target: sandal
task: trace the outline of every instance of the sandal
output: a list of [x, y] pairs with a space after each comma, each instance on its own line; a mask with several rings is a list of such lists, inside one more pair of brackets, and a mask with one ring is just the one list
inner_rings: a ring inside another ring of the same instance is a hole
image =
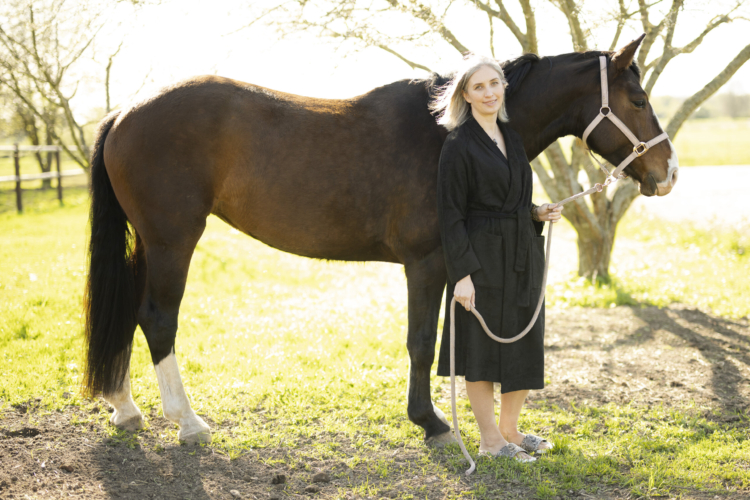
[[537, 460], [535, 457], [523, 458], [516, 456], [520, 453], [526, 453], [528, 452], [519, 446], [512, 443], [508, 443], [505, 447], [501, 448], [498, 452], [494, 453], [486, 452], [480, 452], [480, 456], [487, 455], [495, 457], [503, 457], [512, 458], [519, 462], [526, 463], [533, 462]]
[[[527, 434], [524, 438], [520, 444], [520, 447], [527, 452], [532, 453], [537, 453], [541, 454], [545, 453], [550, 450], [555, 446], [550, 442], [545, 439], [536, 436], [531, 434]], [[547, 443], [548, 447], [546, 448], [540, 448], [541, 443]]]

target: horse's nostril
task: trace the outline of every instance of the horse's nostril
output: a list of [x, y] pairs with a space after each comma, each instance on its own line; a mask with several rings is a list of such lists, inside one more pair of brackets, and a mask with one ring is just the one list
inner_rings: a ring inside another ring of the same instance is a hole
[[670, 181], [670, 184], [673, 188], [676, 183], [678, 179], [678, 172], [679, 171], [675, 170], [672, 175], [672, 177]]

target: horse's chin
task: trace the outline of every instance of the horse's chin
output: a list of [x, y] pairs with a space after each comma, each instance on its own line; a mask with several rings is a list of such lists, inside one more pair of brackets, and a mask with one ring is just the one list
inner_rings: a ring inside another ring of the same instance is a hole
[[652, 174], [648, 174], [643, 182], [639, 182], [639, 190], [642, 195], [650, 197], [659, 194], [659, 187], [655, 179]]

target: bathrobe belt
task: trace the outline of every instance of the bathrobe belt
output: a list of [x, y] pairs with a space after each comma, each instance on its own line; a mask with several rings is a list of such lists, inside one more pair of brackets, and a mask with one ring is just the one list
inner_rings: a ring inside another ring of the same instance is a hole
[[[497, 334], [503, 337], [511, 337], [518, 333], [519, 323], [518, 307], [528, 308], [532, 300], [532, 279], [531, 264], [529, 260], [530, 246], [534, 235], [533, 226], [529, 210], [522, 209], [516, 213], [507, 213], [488, 211], [478, 211], [472, 210], [468, 212], [467, 217], [484, 217], [500, 219], [516, 219], [517, 223], [515, 250], [515, 256], [510, 252], [505, 253], [506, 257], [502, 267], [505, 269], [504, 276], [497, 278], [502, 280], [502, 287], [499, 291], [501, 295], [499, 307], [494, 310], [482, 311], [485, 316], [485, 320], [494, 316], [499, 322], [500, 330]], [[505, 250], [513, 250], [507, 246]]]
[[485, 217], [501, 219], [517, 219], [516, 256], [514, 266], [515, 272], [522, 272], [526, 271], [529, 249], [530, 240], [533, 236], [530, 210], [523, 209], [515, 213], [504, 213], [500, 212], [472, 210], [468, 211], [467, 216]]

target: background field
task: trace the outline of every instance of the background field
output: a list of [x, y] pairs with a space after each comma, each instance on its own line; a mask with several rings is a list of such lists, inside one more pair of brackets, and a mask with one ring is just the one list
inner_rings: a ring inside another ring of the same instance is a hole
[[680, 129], [674, 142], [675, 147], [679, 154], [680, 166], [723, 165], [750, 165], [750, 119], [746, 118], [731, 119], [726, 117], [717, 119], [696, 119], [686, 121]]
[[[177, 350], [183, 377], [196, 410], [210, 422], [215, 436], [207, 447], [176, 446], [176, 428], [161, 417], [158, 389], [143, 336], [137, 331], [132, 370], [134, 398], [148, 419], [146, 430], [130, 435], [107, 426], [107, 404], [78, 398], [81, 365], [80, 310], [84, 276], [87, 198], [83, 188], [68, 190], [66, 208], [58, 208], [53, 197], [40, 194], [26, 214], [0, 213], [0, 436], [0, 493], [42, 498], [75, 495], [85, 498], [127, 497], [228, 498], [230, 488], [246, 499], [312, 494], [304, 488], [317, 487], [324, 498], [626, 498], [631, 497], [736, 498], [750, 495], [748, 314], [750, 310], [746, 232], [685, 226], [665, 231], [663, 222], [633, 211], [624, 222], [615, 252], [616, 280], [611, 288], [592, 290], [581, 283], [568, 284], [570, 254], [552, 258], [558, 277], [549, 289], [547, 339], [547, 389], [534, 393], [521, 421], [522, 429], [547, 436], [557, 444], [556, 452], [532, 466], [482, 459], [477, 474], [466, 480], [462, 473], [466, 465], [457, 447], [433, 451], [423, 446], [421, 431], [406, 419], [406, 290], [402, 267], [390, 264], [321, 262], [274, 251], [212, 218], [195, 254], [181, 311]], [[459, 409], [469, 450], [475, 454], [478, 434], [464, 396]], [[436, 403], [449, 412], [448, 383], [435, 375], [432, 386]], [[555, 230], [561, 242], [572, 240], [571, 228], [562, 225]], [[311, 484], [318, 469], [330, 473], [331, 482]], [[271, 485], [272, 475], [284, 473], [289, 480], [281, 486]]]

